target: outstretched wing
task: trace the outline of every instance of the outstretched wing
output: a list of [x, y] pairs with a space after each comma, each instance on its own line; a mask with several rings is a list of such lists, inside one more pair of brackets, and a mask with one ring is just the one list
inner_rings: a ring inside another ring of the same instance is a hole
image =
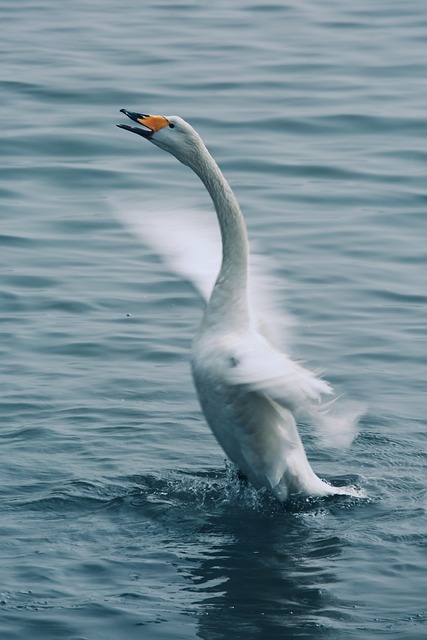
[[331, 395], [333, 391], [327, 382], [321, 379], [285, 354], [278, 351], [264, 337], [254, 330], [249, 330], [242, 339], [234, 341], [230, 335], [230, 344], [223, 345], [229, 354], [230, 365], [226, 371], [227, 384], [243, 386], [250, 390], [263, 393], [293, 412], [298, 412], [299, 409], [310, 406], [314, 403], [320, 403], [322, 395]]
[[146, 245], [153, 249], [172, 271], [191, 283], [201, 297], [207, 302], [210, 297], [220, 266], [221, 256], [221, 244], [219, 231], [215, 216], [189, 209], [163, 209], [155, 205], [146, 205], [143, 211], [131, 208], [124, 210], [116, 210], [116, 216], [126, 228]]
[[[339, 413], [335, 406], [331, 407], [322, 403], [322, 395], [332, 395], [332, 389], [326, 382], [272, 346], [287, 347], [291, 339], [293, 319], [281, 310], [279, 315], [267, 271], [258, 255], [251, 253], [250, 282], [251, 300], [259, 331], [257, 340], [249, 339], [243, 344], [233, 346], [236, 350], [235, 359], [240, 365], [229, 370], [229, 383], [244, 386], [249, 390], [261, 393], [278, 402], [281, 406], [308, 417], [328, 436], [328, 442], [345, 446], [354, 438], [356, 424], [361, 412], [360, 407], [345, 407]], [[221, 240], [216, 217], [213, 212], [197, 210], [193, 208], [173, 209], [145, 203], [143, 211], [136, 207], [113, 206], [116, 217], [136, 237], [155, 251], [170, 269], [192, 285], [206, 303], [209, 299], [220, 267], [221, 257]]]
[[[197, 210], [192, 207], [168, 209], [155, 204], [145, 204], [144, 210], [132, 206], [125, 208], [113, 204], [113, 210], [118, 220], [136, 237], [144, 244], [153, 249], [173, 273], [175, 273], [191, 284], [203, 300], [207, 303], [212, 292], [215, 281], [220, 269], [221, 257], [221, 238], [215, 212]], [[278, 310], [275, 293], [271, 284], [272, 279], [262, 257], [258, 253], [251, 252], [250, 261], [250, 285], [251, 301], [260, 329], [268, 335], [270, 340], [281, 347], [287, 346], [292, 340], [291, 329], [294, 322], [290, 315]]]
[[[337, 398], [330, 399], [334, 393], [329, 383], [285, 354], [278, 351], [262, 336], [255, 331], [249, 331], [243, 340], [226, 345], [226, 349], [229, 354], [229, 366], [223, 369], [227, 384], [244, 388], [248, 391], [264, 395], [288, 410], [295, 416], [307, 419], [315, 425], [328, 443], [337, 446], [348, 446], [354, 438], [357, 422], [363, 410], [358, 404], [344, 403], [336, 404]], [[325, 396], [329, 397], [325, 403]]]

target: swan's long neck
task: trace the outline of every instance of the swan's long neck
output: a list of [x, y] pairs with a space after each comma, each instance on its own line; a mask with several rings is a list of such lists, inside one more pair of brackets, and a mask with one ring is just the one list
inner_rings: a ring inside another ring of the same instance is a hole
[[191, 167], [203, 182], [212, 199], [216, 211], [220, 229], [222, 242], [222, 264], [209, 303], [206, 314], [206, 320], [214, 321], [217, 317], [222, 323], [225, 315], [229, 328], [236, 322], [240, 327], [248, 321], [249, 316], [247, 291], [248, 277], [248, 245], [247, 232], [243, 216], [236, 198], [232, 190], [215, 161], [203, 144], [193, 159]]

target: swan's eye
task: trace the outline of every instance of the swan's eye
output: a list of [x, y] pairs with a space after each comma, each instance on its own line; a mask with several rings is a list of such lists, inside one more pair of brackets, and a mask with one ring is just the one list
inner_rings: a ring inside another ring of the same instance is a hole
[[175, 124], [171, 123], [169, 123], [169, 128], [173, 128], [171, 129], [175, 128]]

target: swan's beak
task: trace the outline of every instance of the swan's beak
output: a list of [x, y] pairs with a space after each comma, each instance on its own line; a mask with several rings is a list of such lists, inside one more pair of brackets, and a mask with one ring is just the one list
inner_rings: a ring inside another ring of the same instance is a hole
[[117, 125], [118, 127], [135, 133], [143, 137], [149, 139], [157, 131], [164, 127], [169, 125], [169, 121], [164, 116], [141, 114], [128, 111], [124, 109], [119, 110], [135, 122], [142, 125], [143, 128], [120, 124]]

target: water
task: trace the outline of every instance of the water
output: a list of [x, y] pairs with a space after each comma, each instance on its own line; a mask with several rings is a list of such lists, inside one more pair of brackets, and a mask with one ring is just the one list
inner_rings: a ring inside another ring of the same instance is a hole
[[[109, 2], [105, 0], [65, 3], [4, 0], [1, 4], [2, 107], [0, 272], [1, 368], [1, 529], [0, 636], [5, 639], [82, 639], [363, 638], [417, 639], [426, 637], [426, 435], [425, 431], [426, 257], [426, 22], [424, 2], [253, 2]], [[253, 243], [268, 259], [282, 311], [297, 318], [294, 353], [313, 366], [322, 366], [337, 389], [367, 407], [356, 439], [347, 451], [323, 448], [304, 431], [308, 455], [318, 475], [333, 482], [354, 483], [367, 491], [367, 501], [345, 498], [294, 502], [281, 507], [273, 499], [240, 486], [205, 424], [194, 394], [188, 366], [188, 350], [203, 308], [192, 288], [118, 222], [121, 214], [137, 206], [143, 215], [155, 206], [169, 214], [193, 208], [212, 216], [207, 196], [192, 174], [166, 154], [114, 126], [122, 107], [149, 113], [180, 114], [198, 128], [234, 188], [244, 211]]]

